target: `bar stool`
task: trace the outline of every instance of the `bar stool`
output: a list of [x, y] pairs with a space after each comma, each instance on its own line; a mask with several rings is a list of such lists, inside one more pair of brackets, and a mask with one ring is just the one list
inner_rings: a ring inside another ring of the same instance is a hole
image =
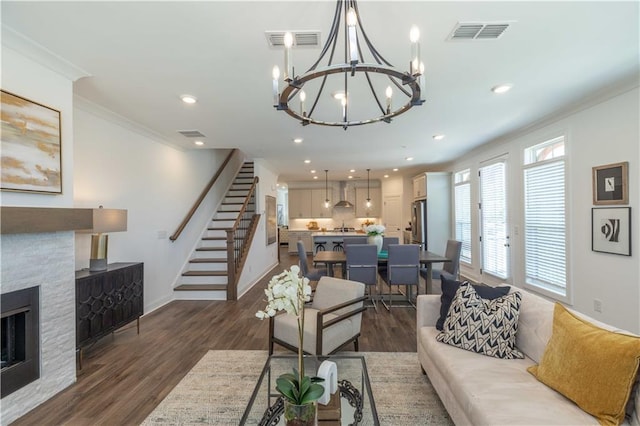
[[[325, 245], [328, 243], [325, 241], [315, 241], [315, 251], [316, 255], [319, 251], [324, 251], [326, 250]], [[324, 262], [314, 262], [314, 267], [318, 266], [318, 264], [322, 264]]]
[[343, 242], [341, 241], [334, 241], [332, 250], [335, 252], [339, 252], [344, 251]]

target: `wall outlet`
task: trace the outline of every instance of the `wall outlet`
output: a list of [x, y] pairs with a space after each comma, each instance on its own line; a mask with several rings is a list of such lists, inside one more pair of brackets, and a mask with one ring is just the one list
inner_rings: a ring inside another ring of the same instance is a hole
[[602, 311], [602, 301], [598, 299], [594, 299], [593, 303], [594, 305], [594, 311], [597, 312], [601, 313]]

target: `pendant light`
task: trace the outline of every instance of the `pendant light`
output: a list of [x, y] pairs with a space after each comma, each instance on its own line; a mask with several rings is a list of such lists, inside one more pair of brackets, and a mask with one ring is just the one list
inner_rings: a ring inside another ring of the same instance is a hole
[[367, 192], [366, 207], [369, 208], [371, 207], [370, 190], [370, 177], [369, 179], [370, 173], [370, 169], [367, 169]]
[[330, 204], [328, 197], [328, 171], [329, 170], [325, 169], [325, 198], [324, 207], [328, 209]]

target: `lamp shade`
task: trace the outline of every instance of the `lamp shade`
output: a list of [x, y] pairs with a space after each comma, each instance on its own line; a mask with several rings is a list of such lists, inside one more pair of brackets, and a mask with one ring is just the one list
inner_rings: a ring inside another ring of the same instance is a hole
[[93, 226], [91, 230], [92, 233], [100, 233], [126, 231], [127, 229], [127, 210], [121, 209], [111, 209], [99, 208], [97, 209], [93, 209]]

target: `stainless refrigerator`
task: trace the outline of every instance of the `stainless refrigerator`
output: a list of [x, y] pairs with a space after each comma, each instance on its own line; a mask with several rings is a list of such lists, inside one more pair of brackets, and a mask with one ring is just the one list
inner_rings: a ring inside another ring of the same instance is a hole
[[411, 223], [411, 244], [419, 244], [422, 250], [427, 250], [427, 217], [426, 200], [413, 201], [411, 209], [412, 214]]

